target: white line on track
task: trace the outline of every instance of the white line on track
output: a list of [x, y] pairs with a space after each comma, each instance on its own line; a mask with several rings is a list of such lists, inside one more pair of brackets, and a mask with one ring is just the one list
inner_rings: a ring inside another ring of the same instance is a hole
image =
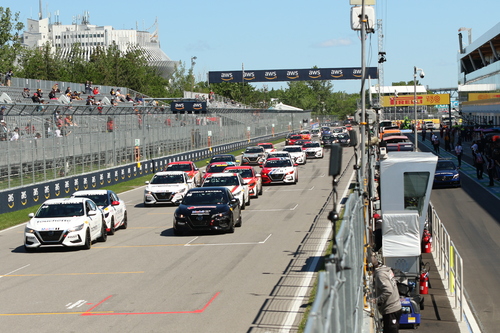
[[190, 246], [191, 243], [195, 241], [195, 240], [199, 238], [200, 237], [196, 237], [190, 241], [183, 246]]
[[198, 238], [199, 237], [197, 237], [188, 243], [183, 246], [226, 246], [245, 245], [255, 245], [262, 244], [266, 243], [268, 239], [273, 235], [271, 234], [269, 234], [265, 239], [265, 240], [257, 242], [250, 242], [230, 243], [217, 243], [209, 244], [205, 243], [205, 244], [202, 243], [192, 244], [193, 241]]
[[31, 265], [29, 264], [26, 265], [21, 267], [10, 272], [6, 274], [0, 275], [0, 278], [7, 276], [11, 274], [27, 267]]

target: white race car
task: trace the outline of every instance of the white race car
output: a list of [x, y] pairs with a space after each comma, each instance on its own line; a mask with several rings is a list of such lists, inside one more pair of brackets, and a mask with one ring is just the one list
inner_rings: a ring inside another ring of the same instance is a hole
[[126, 229], [128, 224], [127, 217], [127, 211], [125, 202], [119, 198], [117, 194], [110, 190], [101, 189], [99, 190], [86, 190], [78, 191], [72, 194], [72, 197], [83, 197], [91, 199], [104, 213], [107, 228], [106, 229], [108, 235], [113, 235], [118, 228]]
[[298, 180], [298, 171], [297, 164], [293, 162], [290, 158], [268, 158], [265, 163], [262, 167], [263, 168], [261, 173], [262, 183], [266, 185], [274, 183], [287, 183], [296, 184]]
[[59, 199], [50, 199], [44, 202], [39, 208], [35, 214], [29, 213], [30, 220], [26, 225], [24, 235], [24, 246], [26, 251], [30, 252], [42, 246], [59, 246], [74, 247], [81, 246], [85, 249], [90, 249], [93, 241], [98, 240], [103, 242], [107, 241], [106, 225], [103, 213], [93, 201], [87, 198], [63, 198]]
[[293, 161], [297, 164], [306, 164], [307, 162], [306, 157], [306, 153], [302, 150], [302, 146], [298, 145], [288, 145], [290, 146], [286, 146], [281, 150], [289, 152], [292, 157]]
[[194, 182], [185, 171], [163, 171], [155, 174], [150, 181], [145, 182], [147, 185], [144, 191], [144, 206], [157, 204], [158, 203], [168, 203], [179, 204], [188, 190], [194, 186]]
[[302, 146], [302, 150], [306, 153], [306, 158], [323, 158], [324, 154], [324, 150], [320, 143], [318, 142], [308, 142], [310, 143], [306, 143]]
[[216, 173], [212, 174], [205, 179], [201, 187], [207, 187], [220, 186], [228, 188], [230, 190], [234, 197], [239, 199], [242, 210], [246, 208], [244, 207], [250, 205], [250, 198], [248, 186], [245, 183], [245, 182], [239, 173], [223, 172], [225, 173]]

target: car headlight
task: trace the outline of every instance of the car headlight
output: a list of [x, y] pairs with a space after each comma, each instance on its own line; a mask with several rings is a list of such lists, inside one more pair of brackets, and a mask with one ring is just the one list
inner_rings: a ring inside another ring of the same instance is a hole
[[460, 178], [458, 177], [460, 177], [458, 173], [454, 175], [453, 176], [454, 181], [455, 180]]
[[68, 229], [69, 232], [76, 232], [82, 230], [84, 227], [84, 223], [81, 224]]
[[186, 188], [182, 188], [177, 191], [175, 192], [179, 194], [185, 192], [186, 190]]
[[145, 195], [149, 195], [153, 193], [149, 190], [147, 188], [146, 190], [145, 188], [144, 193]]
[[35, 230], [27, 226], [25, 227], [25, 231], [26, 233], [30, 233], [34, 234], [35, 232]]

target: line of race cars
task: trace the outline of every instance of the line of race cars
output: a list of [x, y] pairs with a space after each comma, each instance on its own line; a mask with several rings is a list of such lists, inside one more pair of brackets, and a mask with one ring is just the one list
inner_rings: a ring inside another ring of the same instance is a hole
[[[234, 232], [234, 228], [242, 225], [242, 210], [251, 203], [251, 198], [257, 198], [263, 194], [263, 186], [271, 184], [296, 184], [299, 179], [298, 164], [306, 164], [308, 158], [324, 158], [323, 147], [317, 142], [306, 140], [297, 144], [286, 146], [278, 152], [272, 143], [262, 143], [247, 148], [239, 161], [231, 154], [214, 155], [202, 172], [193, 161], [178, 161], [169, 163], [162, 171], [155, 173], [144, 189], [143, 202], [145, 207], [161, 204], [173, 204], [178, 206], [174, 214], [173, 228], [176, 235], [181, 235], [194, 231], [215, 231]], [[70, 198], [49, 199], [42, 204], [35, 213], [29, 214], [30, 220], [25, 227], [24, 238], [24, 247], [27, 252], [31, 252], [41, 247], [77, 247], [90, 250], [93, 242], [98, 241], [104, 242], [119, 229], [126, 229], [128, 225], [126, 205], [114, 191], [104, 189], [78, 191], [72, 194]]]

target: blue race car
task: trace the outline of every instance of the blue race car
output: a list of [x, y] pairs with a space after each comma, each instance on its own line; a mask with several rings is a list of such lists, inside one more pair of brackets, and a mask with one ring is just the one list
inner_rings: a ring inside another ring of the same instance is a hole
[[434, 176], [433, 187], [460, 187], [461, 185], [459, 172], [455, 164], [452, 160], [439, 158], [436, 167], [435, 175]]

